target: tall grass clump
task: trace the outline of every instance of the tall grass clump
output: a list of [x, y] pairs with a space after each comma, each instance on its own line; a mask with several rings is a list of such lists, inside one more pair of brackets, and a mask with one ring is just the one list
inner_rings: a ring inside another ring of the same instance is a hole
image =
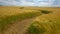
[[53, 13], [51, 11], [45, 10], [38, 10], [42, 12], [40, 13], [46, 14]]
[[45, 30], [46, 31], [43, 26], [41, 27], [40, 28], [40, 23], [38, 21], [34, 21], [30, 26], [27, 31], [26, 34], [44, 34]]

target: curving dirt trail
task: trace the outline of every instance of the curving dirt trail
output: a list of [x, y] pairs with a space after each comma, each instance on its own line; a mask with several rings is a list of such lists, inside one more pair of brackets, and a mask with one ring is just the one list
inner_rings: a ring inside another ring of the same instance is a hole
[[34, 19], [35, 18], [30, 19], [26, 19], [22, 21], [15, 21], [17, 22], [12, 25], [11, 26], [11, 27], [7, 29], [7, 30], [2, 33], [3, 34], [24, 34], [24, 32], [25, 32], [27, 28], [31, 23]]

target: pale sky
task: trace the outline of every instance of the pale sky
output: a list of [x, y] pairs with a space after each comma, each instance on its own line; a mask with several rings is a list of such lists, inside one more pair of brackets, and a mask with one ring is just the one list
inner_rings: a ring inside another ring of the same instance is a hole
[[0, 0], [0, 5], [7, 6], [52, 6], [50, 7], [54, 6], [58, 6], [57, 7], [59, 6], [60, 8], [60, 0]]

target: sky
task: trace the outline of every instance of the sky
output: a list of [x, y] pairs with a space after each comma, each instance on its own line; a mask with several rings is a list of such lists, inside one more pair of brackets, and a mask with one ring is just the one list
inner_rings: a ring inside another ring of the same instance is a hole
[[60, 7], [60, 0], [0, 0], [0, 5], [7, 6], [47, 6], [45, 7], [49, 6], [53, 7], [51, 6], [55, 7], [54, 6]]

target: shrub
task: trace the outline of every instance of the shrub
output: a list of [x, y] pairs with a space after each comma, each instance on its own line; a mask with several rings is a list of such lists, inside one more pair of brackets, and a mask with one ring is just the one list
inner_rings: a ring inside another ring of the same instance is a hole
[[40, 13], [47, 14], [51, 13], [51, 11], [45, 10], [39, 10], [42, 12]]
[[20, 7], [20, 9], [24, 9], [24, 7]]

